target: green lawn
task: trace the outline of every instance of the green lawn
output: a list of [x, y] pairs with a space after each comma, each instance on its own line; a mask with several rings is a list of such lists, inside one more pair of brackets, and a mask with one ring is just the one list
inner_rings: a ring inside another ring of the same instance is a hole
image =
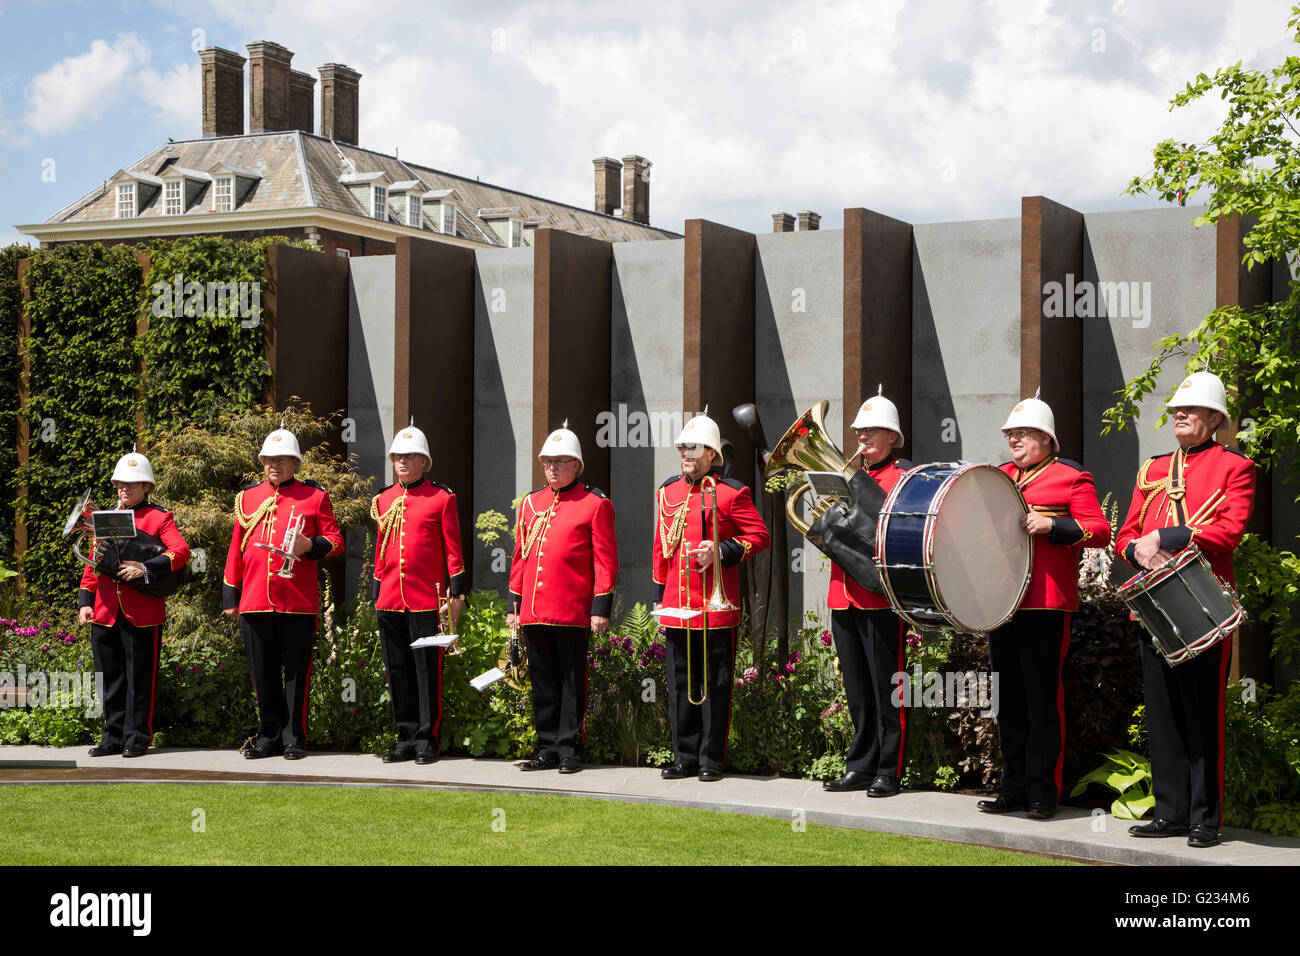
[[48, 785], [0, 786], [0, 865], [259, 864], [667, 864], [1058, 865], [1061, 861], [997, 850], [863, 831], [808, 825], [801, 833], [788, 821], [732, 814], [567, 797], [370, 788], [160, 784], [156, 785]]

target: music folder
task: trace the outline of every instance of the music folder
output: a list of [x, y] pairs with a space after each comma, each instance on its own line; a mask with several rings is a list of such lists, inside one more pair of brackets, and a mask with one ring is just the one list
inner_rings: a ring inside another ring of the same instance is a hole
[[427, 647], [450, 647], [454, 645], [457, 640], [457, 635], [436, 634], [431, 636], [422, 637], [410, 643], [411, 649], [417, 649]]
[[649, 612], [651, 616], [657, 619], [670, 618], [682, 620], [691, 620], [701, 615], [703, 612], [697, 609], [665, 608]]
[[475, 690], [482, 691], [505, 677], [505, 673], [495, 666], [489, 670], [472, 679], [470, 683]]
[[104, 510], [92, 512], [91, 517], [94, 535], [98, 539], [116, 539], [133, 538], [137, 535], [134, 516], [134, 512], [130, 510]]

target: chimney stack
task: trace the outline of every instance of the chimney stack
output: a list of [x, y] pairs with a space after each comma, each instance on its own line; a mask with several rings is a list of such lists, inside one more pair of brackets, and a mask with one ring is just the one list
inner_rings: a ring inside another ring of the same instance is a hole
[[202, 79], [202, 134], [204, 138], [240, 135], [244, 133], [243, 91], [245, 58], [231, 51], [217, 47], [209, 47], [200, 51]]
[[795, 217], [786, 212], [779, 212], [772, 215], [774, 233], [785, 233], [795, 231]]
[[359, 137], [359, 81], [361, 74], [343, 64], [329, 63], [319, 67], [322, 84], [321, 136], [357, 146]]
[[314, 110], [314, 89], [316, 78], [305, 72], [291, 70], [289, 76], [289, 99], [288, 128], [309, 133], [315, 133]]
[[643, 157], [635, 155], [623, 156], [623, 219], [644, 224], [649, 224], [648, 202], [650, 161]]
[[593, 160], [595, 171], [595, 212], [605, 215], [614, 215], [621, 198], [621, 164], [611, 157], [602, 156]]
[[269, 41], [257, 41], [246, 46], [249, 56], [249, 129], [251, 133], [283, 131], [292, 128], [290, 124], [290, 80], [292, 52], [280, 45]]
[[799, 231], [809, 231], [818, 230], [821, 217], [820, 214], [807, 210], [798, 211], [798, 225]]

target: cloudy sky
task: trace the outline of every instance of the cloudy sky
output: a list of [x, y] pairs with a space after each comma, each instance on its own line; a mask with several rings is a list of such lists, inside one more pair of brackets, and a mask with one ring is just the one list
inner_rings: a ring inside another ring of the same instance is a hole
[[654, 224], [680, 231], [684, 219], [702, 217], [754, 231], [770, 231], [773, 211], [820, 211], [824, 228], [840, 227], [845, 206], [864, 206], [912, 222], [1015, 216], [1023, 195], [1043, 194], [1085, 212], [1152, 205], [1151, 200], [1123, 196], [1129, 178], [1149, 169], [1151, 145], [1161, 139], [1201, 140], [1215, 126], [1216, 103], [1169, 113], [1168, 99], [1198, 73], [1235, 62], [1269, 66], [1298, 51], [1287, 39], [1288, 0], [1209, 0], [826, 2], [713, 1], [708, 3], [468, 2], [362, 5], [309, 0], [0, 2], [0, 245], [18, 239], [16, 224], [37, 223], [167, 139], [197, 138], [201, 129], [198, 48], [214, 44], [240, 53], [253, 40], [273, 40], [295, 52], [293, 67], [313, 73], [323, 62], [343, 62], [362, 72], [360, 140], [368, 148], [584, 207], [593, 203], [592, 157], [638, 153], [654, 161], [649, 207]]

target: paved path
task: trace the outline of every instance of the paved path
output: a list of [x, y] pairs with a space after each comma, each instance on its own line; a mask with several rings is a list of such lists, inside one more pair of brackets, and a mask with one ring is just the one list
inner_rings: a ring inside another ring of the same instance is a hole
[[278, 757], [248, 762], [236, 751], [164, 748], [137, 759], [87, 757], [87, 747], [61, 748], [0, 745], [0, 783], [81, 780], [72, 768], [93, 772], [96, 781], [140, 779], [185, 782], [223, 781], [272, 782], [294, 785], [361, 785], [437, 787], [469, 791], [487, 789], [517, 793], [546, 793], [751, 814], [793, 820], [799, 813], [806, 822], [871, 830], [1070, 857], [1083, 860], [1132, 865], [1300, 865], [1300, 840], [1270, 836], [1246, 830], [1224, 829], [1224, 845], [1210, 849], [1191, 849], [1182, 839], [1140, 840], [1127, 835], [1127, 822], [1069, 807], [1049, 821], [1032, 821], [1019, 814], [996, 816], [978, 812], [975, 797], [931, 792], [907, 792], [888, 799], [870, 799], [864, 793], [832, 794], [822, 791], [820, 782], [768, 777], [730, 776], [709, 785], [696, 780], [664, 781], [655, 769], [588, 765], [580, 774], [562, 776], [552, 770], [525, 774], [505, 760], [447, 758], [427, 767], [408, 763], [386, 765], [373, 755], [310, 752], [306, 759], [288, 762]]

